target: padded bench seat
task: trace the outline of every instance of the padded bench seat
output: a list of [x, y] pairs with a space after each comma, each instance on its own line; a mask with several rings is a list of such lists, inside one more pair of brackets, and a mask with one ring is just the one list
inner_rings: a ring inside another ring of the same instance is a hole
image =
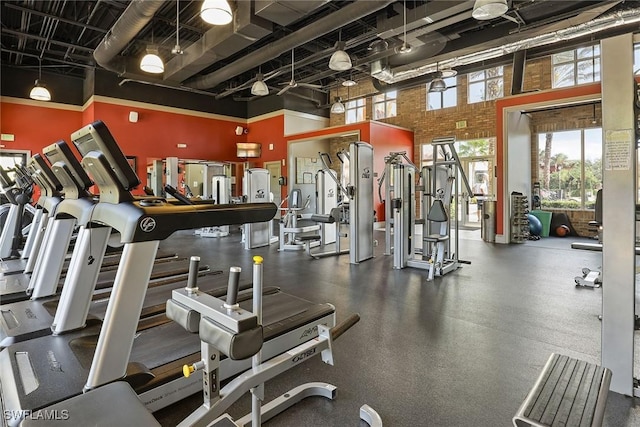
[[445, 241], [449, 239], [449, 235], [431, 234], [430, 235], [424, 236], [423, 239], [424, 241], [433, 242], [438, 242]]
[[513, 419], [514, 427], [545, 426], [582, 427], [602, 425], [603, 418], [611, 377], [611, 371], [603, 367], [558, 354], [552, 354], [546, 364], [542, 372]]

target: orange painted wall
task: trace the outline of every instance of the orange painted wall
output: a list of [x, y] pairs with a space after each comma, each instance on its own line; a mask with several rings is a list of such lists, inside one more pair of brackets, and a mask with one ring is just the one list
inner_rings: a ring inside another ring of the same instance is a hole
[[[601, 86], [599, 82], [595, 84], [584, 85], [563, 89], [559, 89], [516, 96], [500, 99], [496, 101], [496, 134], [497, 138], [496, 147], [497, 181], [497, 197], [496, 228], [496, 234], [504, 234], [504, 217], [503, 212], [505, 201], [502, 196], [504, 189], [504, 118], [504, 110], [507, 108], [536, 103], [544, 102], [561, 101], [577, 97], [597, 94], [601, 94]], [[515, 165], [509, 165], [509, 167], [518, 167]]]
[[[93, 107], [94, 111], [93, 118], [85, 117], [92, 121], [101, 120], [106, 124], [114, 137], [121, 147], [124, 154], [128, 156], [135, 156], [137, 161], [137, 172], [144, 183], [146, 179], [146, 165], [154, 159], [170, 157], [226, 161], [237, 161], [235, 143], [245, 141], [245, 135], [238, 136], [234, 134], [235, 127], [241, 122], [236, 122], [148, 109], [137, 108], [100, 102], [94, 102]], [[130, 111], [137, 111], [139, 115], [138, 123], [131, 123], [128, 119]], [[177, 148], [178, 143], [186, 144], [188, 148]]]
[[70, 134], [82, 126], [82, 112], [64, 109], [44, 107], [6, 102], [1, 102], [0, 107], [0, 133], [15, 135], [15, 141], [3, 141], [6, 150], [30, 150], [32, 154], [40, 152], [42, 148], [60, 139], [70, 140]]
[[[261, 158], [246, 159], [256, 167], [264, 167], [265, 162], [280, 161], [280, 176], [288, 176], [288, 167], [286, 166], [287, 152], [287, 144], [284, 135], [284, 114], [280, 114], [276, 116], [250, 122], [249, 124], [245, 125], [249, 131], [246, 136], [246, 142], [253, 142], [261, 144]], [[287, 186], [280, 187], [281, 198], [287, 197]], [[269, 144], [273, 144], [273, 150], [269, 150]], [[285, 166], [281, 166], [283, 158], [285, 161]], [[235, 158], [235, 161], [242, 161], [242, 159]], [[271, 192], [277, 191], [272, 188]]]

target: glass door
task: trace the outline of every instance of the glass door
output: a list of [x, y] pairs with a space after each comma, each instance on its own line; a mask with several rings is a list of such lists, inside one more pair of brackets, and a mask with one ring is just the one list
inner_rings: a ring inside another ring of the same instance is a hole
[[485, 200], [493, 197], [494, 191], [494, 184], [491, 178], [493, 174], [493, 157], [485, 157], [481, 158], [461, 158], [462, 169], [465, 173], [473, 194], [467, 195], [461, 180], [459, 182], [460, 205], [461, 207], [458, 218], [463, 226], [474, 228], [479, 228], [481, 223], [481, 218], [482, 204]]

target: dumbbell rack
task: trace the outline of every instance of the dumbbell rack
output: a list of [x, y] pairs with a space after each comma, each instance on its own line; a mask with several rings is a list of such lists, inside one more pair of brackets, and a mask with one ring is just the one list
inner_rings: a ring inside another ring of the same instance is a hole
[[527, 239], [529, 235], [529, 219], [528, 221], [529, 205], [527, 197], [528, 196], [517, 193], [511, 193], [511, 243], [524, 243]]

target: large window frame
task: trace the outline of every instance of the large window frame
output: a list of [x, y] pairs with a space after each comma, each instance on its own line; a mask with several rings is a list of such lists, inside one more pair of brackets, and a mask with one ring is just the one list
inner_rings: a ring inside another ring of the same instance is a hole
[[374, 120], [378, 120], [397, 116], [397, 98], [398, 92], [396, 90], [372, 96], [373, 118]]
[[345, 102], [345, 123], [350, 124], [366, 120], [365, 119], [366, 105], [366, 98], [360, 98]]
[[[549, 158], [548, 178], [545, 177], [545, 146], [547, 132], [537, 134], [538, 171], [541, 184], [541, 201], [543, 209], [594, 210], [597, 190], [601, 188], [602, 182], [602, 128], [583, 128], [548, 133], [552, 134], [552, 148]], [[580, 152], [578, 160], [565, 152], [575, 151], [577, 146]], [[545, 179], [549, 179], [549, 186], [545, 184]], [[572, 185], [576, 185], [576, 190], [571, 189]], [[557, 145], [562, 143], [564, 139], [564, 147]], [[573, 149], [568, 144], [574, 144]], [[574, 133], [573, 140], [569, 141]], [[577, 161], [580, 167], [576, 167]], [[574, 195], [576, 191], [580, 195]]]
[[498, 99], [504, 97], [504, 66], [498, 66], [467, 74], [467, 86], [468, 92], [467, 103], [470, 104]]
[[457, 107], [457, 76], [446, 78], [443, 79], [448, 88], [442, 92], [429, 92], [430, 83], [426, 84], [427, 93], [426, 100], [426, 109], [429, 111], [433, 111], [448, 108]]
[[567, 51], [557, 53], [551, 55], [552, 71], [552, 88], [560, 88], [592, 83], [600, 81], [600, 44], [595, 44], [588, 46], [582, 47]]

